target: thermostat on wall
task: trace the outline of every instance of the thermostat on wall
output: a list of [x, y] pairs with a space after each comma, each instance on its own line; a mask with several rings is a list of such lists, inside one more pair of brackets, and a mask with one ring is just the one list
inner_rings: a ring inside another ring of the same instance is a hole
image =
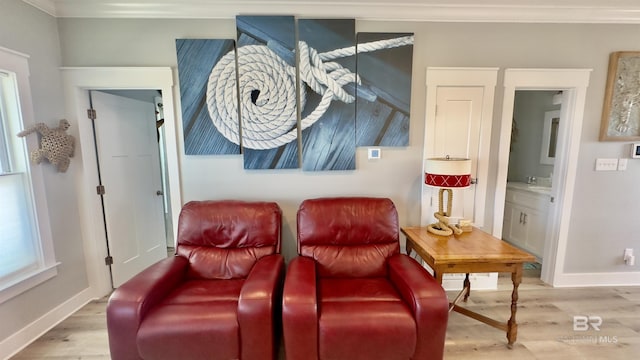
[[633, 143], [632, 146], [631, 157], [634, 158], [640, 158], [640, 143]]

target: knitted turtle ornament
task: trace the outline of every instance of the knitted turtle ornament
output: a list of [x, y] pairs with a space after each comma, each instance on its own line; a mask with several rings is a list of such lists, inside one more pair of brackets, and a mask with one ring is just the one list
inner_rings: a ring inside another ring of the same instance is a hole
[[66, 172], [70, 162], [70, 157], [74, 156], [75, 142], [74, 137], [66, 133], [70, 126], [67, 120], [63, 119], [59, 121], [59, 126], [55, 128], [49, 128], [45, 123], [38, 123], [33, 126], [18, 133], [17, 136], [23, 137], [35, 132], [40, 133], [40, 141], [39, 148], [31, 152], [30, 157], [34, 163], [41, 163], [44, 158], [56, 167], [59, 172]]

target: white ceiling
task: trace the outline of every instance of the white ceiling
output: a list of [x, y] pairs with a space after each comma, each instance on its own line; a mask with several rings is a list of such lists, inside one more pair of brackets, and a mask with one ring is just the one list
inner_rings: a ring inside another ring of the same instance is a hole
[[138, 18], [232, 18], [240, 14], [282, 15], [287, 14], [303, 17], [347, 17], [359, 19], [384, 20], [493, 22], [591, 23], [640, 23], [640, 0], [396, 0], [334, 0], [330, 1], [268, 0], [140, 0], [133, 1], [113, 0], [22, 0], [56, 17]]

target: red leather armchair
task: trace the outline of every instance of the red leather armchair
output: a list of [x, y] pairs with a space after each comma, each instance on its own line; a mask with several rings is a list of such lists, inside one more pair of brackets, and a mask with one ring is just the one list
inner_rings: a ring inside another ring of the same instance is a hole
[[115, 290], [108, 302], [107, 319], [109, 342], [112, 359], [275, 359], [279, 346], [281, 293], [284, 270], [284, 260], [280, 254], [281, 222], [281, 210], [276, 203], [228, 201], [188, 202], [182, 209], [179, 220], [176, 255], [154, 264]]
[[297, 216], [298, 232], [297, 236], [299, 256], [290, 262], [285, 280], [283, 296], [283, 324], [286, 359], [310, 360], [315, 359], [383, 360], [406, 359], [442, 359], [448, 315], [448, 300], [442, 287], [413, 259], [399, 252], [399, 229], [397, 212], [391, 200], [376, 198], [328, 198], [305, 200], [300, 206]]

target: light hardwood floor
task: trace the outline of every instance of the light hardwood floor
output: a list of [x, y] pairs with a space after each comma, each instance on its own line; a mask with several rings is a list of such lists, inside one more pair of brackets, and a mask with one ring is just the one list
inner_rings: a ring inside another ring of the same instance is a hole
[[[445, 359], [486, 359], [495, 360], [516, 358], [520, 360], [531, 359], [638, 359], [640, 355], [640, 287], [619, 287], [562, 289], [552, 288], [543, 284], [539, 279], [539, 273], [533, 271], [526, 273], [519, 292], [520, 298], [517, 316], [519, 327], [517, 341], [513, 349], [506, 348], [506, 337], [503, 332], [456, 313], [452, 313], [449, 320], [445, 349]], [[105, 314], [106, 298], [90, 303], [64, 321], [12, 358], [16, 360], [33, 359], [53, 360], [58, 359], [109, 359]], [[508, 319], [511, 289], [510, 278], [500, 276], [498, 290], [472, 292], [467, 304], [469, 308], [487, 315], [501, 319]], [[573, 316], [598, 316], [602, 318], [601, 330], [573, 331]], [[449, 293], [451, 299], [455, 293]]]

